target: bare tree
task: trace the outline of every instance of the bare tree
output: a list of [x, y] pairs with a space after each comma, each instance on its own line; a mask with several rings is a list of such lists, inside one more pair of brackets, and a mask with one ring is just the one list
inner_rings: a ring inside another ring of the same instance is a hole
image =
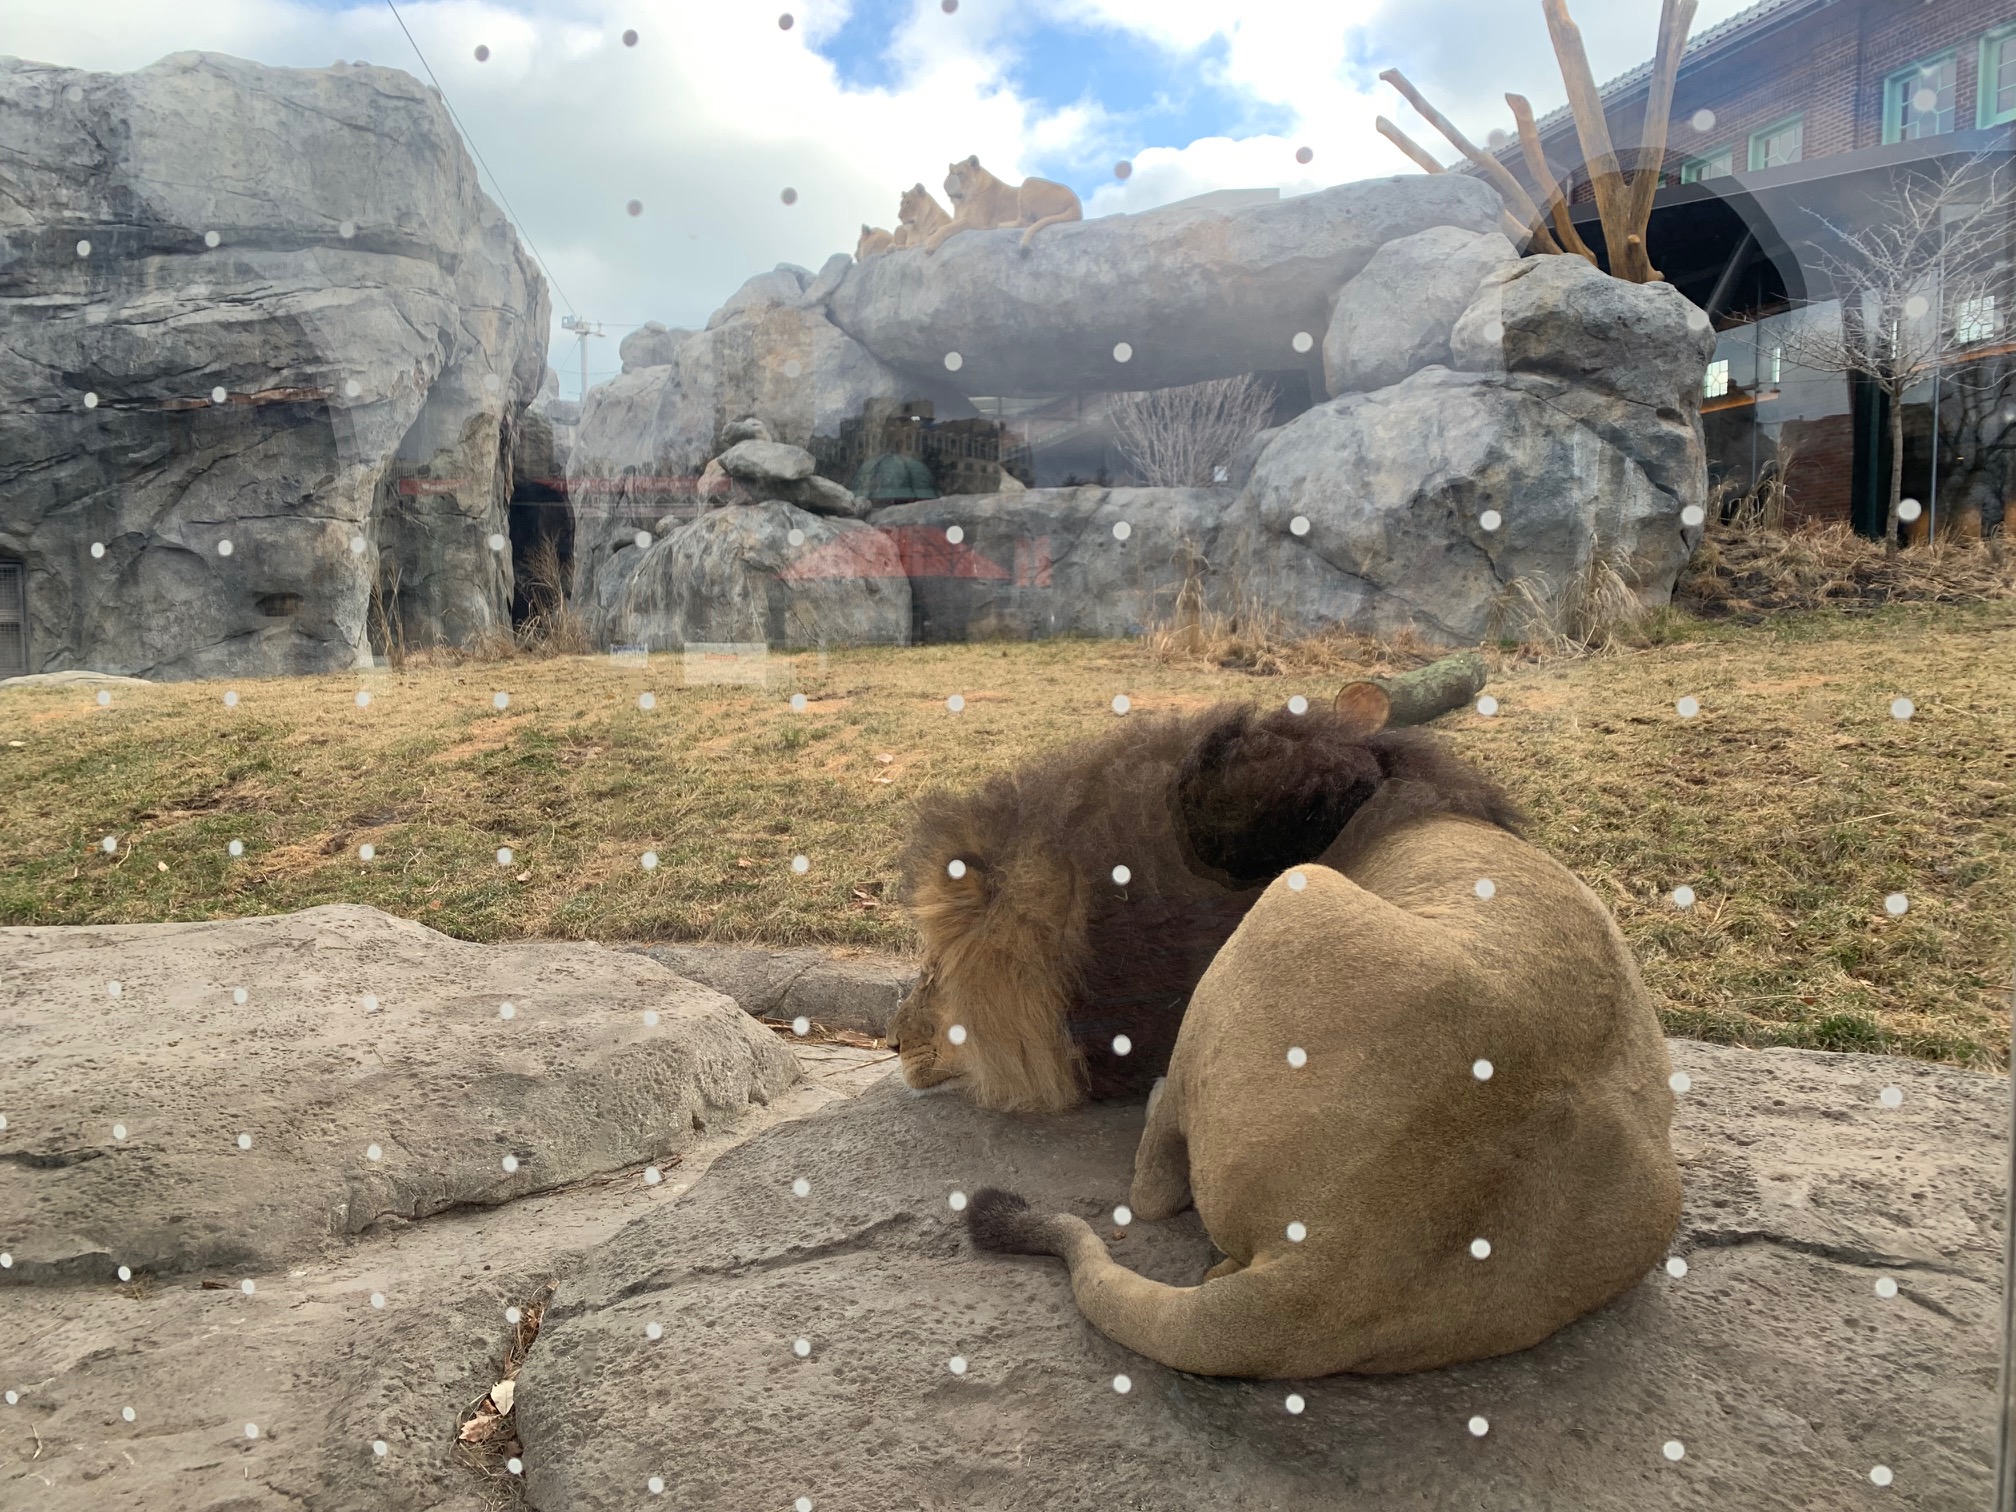
[[1891, 457], [1885, 535], [1890, 551], [1896, 551], [1902, 484], [1904, 396], [1944, 369], [1965, 361], [1983, 323], [2007, 318], [2011, 288], [2009, 219], [2016, 200], [2000, 169], [1989, 169], [1983, 154], [1935, 173], [1906, 172], [1874, 200], [1872, 223], [1853, 231], [1828, 223], [1838, 246], [1817, 252], [1817, 272], [1840, 304], [1840, 322], [1805, 322], [1786, 334], [1785, 357], [1810, 370], [1860, 376], [1886, 396]]
[[1109, 411], [1118, 448], [1148, 486], [1206, 486], [1218, 480], [1215, 470], [1227, 467], [1240, 448], [1269, 424], [1275, 401], [1274, 389], [1249, 374], [1160, 390], [1112, 395]]

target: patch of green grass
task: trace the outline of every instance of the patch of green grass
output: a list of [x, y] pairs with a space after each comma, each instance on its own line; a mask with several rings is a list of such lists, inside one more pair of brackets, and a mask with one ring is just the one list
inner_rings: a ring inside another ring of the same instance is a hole
[[[467, 938], [694, 938], [910, 949], [913, 935], [892, 900], [912, 795], [931, 784], [967, 785], [1037, 749], [1095, 738], [1112, 727], [1111, 697], [1124, 691], [1141, 714], [1233, 699], [1327, 698], [1346, 677], [1393, 669], [1380, 652], [1317, 646], [1282, 653], [1280, 675], [1261, 677], [1127, 643], [1067, 640], [773, 657], [769, 686], [683, 686], [673, 657], [641, 670], [589, 657], [232, 684], [242, 701], [225, 709], [222, 682], [119, 689], [102, 709], [88, 688], [0, 690], [0, 778], [10, 822], [0, 829], [0, 924], [35, 925], [194, 919], [363, 902]], [[1493, 650], [1496, 719], [1458, 712], [1437, 726], [1529, 806], [1535, 840], [1586, 880], [1615, 912], [1674, 1031], [1732, 1043], [1885, 1051], [1984, 1066], [2007, 1063], [2016, 836], [2016, 606], [2001, 604], [1797, 614], [1750, 626], [1664, 615], [1648, 644], [1616, 654], [1542, 661]], [[1897, 695], [1917, 704], [1909, 722], [1890, 717]], [[1681, 695], [1701, 700], [1694, 719], [1676, 714]], [[1902, 918], [1883, 907], [1899, 891], [1911, 902]]]

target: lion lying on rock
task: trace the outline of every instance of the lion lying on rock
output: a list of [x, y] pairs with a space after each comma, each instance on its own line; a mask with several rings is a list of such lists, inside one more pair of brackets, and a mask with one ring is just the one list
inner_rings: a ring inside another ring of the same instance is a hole
[[1144, 1096], [1168, 1063], [1191, 990], [1266, 885], [1288, 867], [1319, 858], [1363, 803], [1395, 779], [1405, 779], [1414, 802], [1515, 829], [1517, 812], [1496, 786], [1422, 730], [1383, 730], [1385, 697], [1363, 683], [1340, 695], [1340, 707], [1296, 713], [1226, 704], [1181, 717], [1127, 716], [1101, 741], [1068, 747], [962, 793], [933, 792], [922, 801], [903, 865], [906, 897], [924, 944], [919, 984], [897, 1011], [887, 1035], [913, 1088], [948, 1083], [983, 1107], [1058, 1112], [1086, 1097]]
[[950, 166], [945, 184], [953, 209], [950, 221], [932, 232], [922, 243], [933, 254], [947, 238], [965, 230], [1026, 227], [1020, 246], [1026, 249], [1037, 231], [1050, 225], [1083, 219], [1082, 206], [1074, 190], [1053, 181], [1031, 177], [1016, 185], [1008, 184], [982, 168], [976, 155]]
[[899, 203], [898, 226], [893, 232], [863, 224], [855, 255], [857, 261], [922, 244], [931, 233], [949, 224], [952, 218], [920, 182], [902, 194]]
[[1670, 1144], [1670, 1068], [1655, 1011], [1605, 906], [1564, 868], [1501, 827], [1425, 805], [1397, 780], [1363, 803], [1321, 859], [1274, 878], [1210, 965], [1192, 996], [1165, 1080], [1150, 1097], [1128, 1204], [1139, 1219], [1165, 1219], [1193, 1202], [1224, 1259], [1194, 1288], [1153, 1283], [1115, 1262], [1091, 1227], [1073, 1215], [1039, 1215], [1005, 1191], [977, 1192], [966, 1215], [979, 1248], [1065, 1257], [1083, 1315], [1114, 1341], [1173, 1368], [1205, 1374], [1268, 1378], [1422, 1370], [1524, 1349], [1633, 1286], [1660, 1257], [1677, 1224], [1682, 1191]]

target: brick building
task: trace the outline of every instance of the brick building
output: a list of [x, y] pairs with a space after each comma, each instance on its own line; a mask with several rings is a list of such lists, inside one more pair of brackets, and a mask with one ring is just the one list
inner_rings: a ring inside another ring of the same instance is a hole
[[[1883, 396], [1845, 375], [1800, 372], [1783, 356], [1785, 325], [1829, 309], [1818, 254], [1845, 228], [1868, 223], [1872, 202], [1900, 173], [1934, 171], [1985, 152], [1990, 164], [2008, 161], [2016, 122], [2016, 0], [1765, 0], [1692, 38], [1680, 64], [1648, 243], [1655, 267], [1712, 316], [1721, 337], [1703, 393], [1712, 480], [1746, 488], [1782, 458], [1793, 514], [1850, 521], [1864, 531], [1879, 530], [1889, 459]], [[1905, 401], [1905, 491], [1922, 499], [1970, 497], [1993, 524], [2016, 483], [2016, 413], [1960, 420], [1953, 394], [1977, 395], [1980, 386], [1956, 380], [1923, 385]], [[1602, 242], [1587, 170], [1571, 115], [1564, 107], [1536, 123], [1550, 170], [1567, 187], [1578, 233], [1601, 253]], [[1636, 168], [1651, 69], [1649, 59], [1602, 89], [1609, 129], [1627, 172]], [[2008, 310], [1947, 312], [1966, 322], [1966, 364], [2010, 363], [2012, 324]], [[1519, 144], [1493, 139], [1505, 167], [1531, 185]]]

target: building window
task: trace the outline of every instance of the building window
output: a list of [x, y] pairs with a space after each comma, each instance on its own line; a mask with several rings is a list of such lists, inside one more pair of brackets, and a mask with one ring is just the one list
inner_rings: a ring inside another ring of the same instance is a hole
[[1749, 169], [1754, 170], [1773, 168], [1799, 162], [1803, 156], [1803, 115], [1789, 118], [1752, 135], [1749, 140]]
[[1888, 143], [1949, 133], [1954, 130], [1957, 53], [1949, 52], [1889, 76], [1885, 84], [1883, 141]]
[[1710, 399], [1724, 396], [1728, 393], [1730, 384], [1730, 363], [1728, 359], [1720, 359], [1710, 363], [1705, 372], [1703, 384], [1703, 399]]
[[25, 565], [18, 559], [0, 558], [0, 678], [23, 675], [28, 672], [28, 634]]
[[1977, 90], [1977, 125], [1987, 127], [2016, 119], [2016, 24], [1990, 31], [1981, 41]]
[[1994, 294], [1961, 300], [1956, 310], [1954, 333], [1956, 342], [1963, 345], [1978, 343], [1989, 339], [1996, 334], [1996, 303]]
[[1783, 346], [1773, 346], [1770, 362], [1771, 385], [1775, 388], [1781, 385], [1782, 377]]
[[1726, 148], [1715, 153], [1683, 161], [1680, 172], [1681, 184], [1690, 184], [1717, 177], [1730, 175], [1733, 170], [1733, 148]]

